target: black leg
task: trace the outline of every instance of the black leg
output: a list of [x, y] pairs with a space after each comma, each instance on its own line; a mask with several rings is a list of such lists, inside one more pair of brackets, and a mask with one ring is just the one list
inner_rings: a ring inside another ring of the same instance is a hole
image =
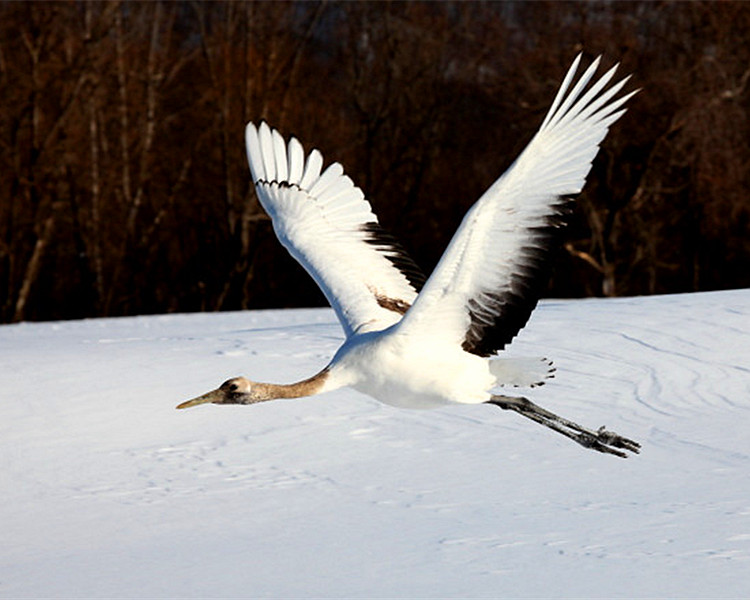
[[535, 404], [526, 398], [500, 395], [494, 395], [487, 403], [495, 405], [505, 410], [512, 410], [563, 435], [585, 447], [601, 452], [607, 453], [626, 458], [627, 454], [617, 449], [627, 450], [636, 453], [640, 451], [640, 444], [632, 440], [623, 437], [602, 427], [595, 431], [583, 427], [573, 422], [563, 418]]

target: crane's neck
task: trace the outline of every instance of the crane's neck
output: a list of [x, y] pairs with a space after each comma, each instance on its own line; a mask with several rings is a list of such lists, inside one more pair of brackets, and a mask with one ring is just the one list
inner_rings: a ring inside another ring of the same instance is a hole
[[252, 395], [255, 402], [261, 402], [275, 399], [292, 398], [297, 398], [315, 395], [340, 386], [330, 386], [330, 369], [327, 367], [315, 375], [307, 379], [297, 382], [289, 384], [279, 384], [258, 382], [252, 383]]

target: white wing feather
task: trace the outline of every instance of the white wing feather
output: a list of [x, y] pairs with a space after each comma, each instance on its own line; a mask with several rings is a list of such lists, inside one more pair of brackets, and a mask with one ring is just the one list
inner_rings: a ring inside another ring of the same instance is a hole
[[459, 344], [467, 351], [484, 356], [490, 355], [504, 347], [526, 323], [548, 279], [548, 263], [570, 196], [580, 193], [600, 144], [610, 127], [625, 111], [619, 109], [635, 92], [611, 100], [626, 82], [627, 78], [600, 94], [613, 75], [616, 67], [609, 70], [581, 96], [599, 64], [599, 58], [589, 67], [573, 88], [568, 91], [580, 61], [579, 55], [570, 68], [556, 97], [538, 132], [512, 166], [494, 183], [468, 212], [415, 303], [398, 326], [399, 332], [408, 335], [438, 336], [444, 340]]
[[260, 202], [271, 218], [278, 239], [315, 280], [334, 309], [347, 335], [357, 332], [383, 329], [397, 322], [415, 299], [424, 278], [416, 266], [397, 243], [380, 229], [377, 219], [363, 193], [344, 172], [340, 163], [334, 163], [321, 173], [323, 158], [316, 149], [305, 158], [302, 146], [294, 137], [287, 144], [279, 133], [263, 123], [257, 128], [250, 122], [246, 128], [246, 144], [249, 166]]

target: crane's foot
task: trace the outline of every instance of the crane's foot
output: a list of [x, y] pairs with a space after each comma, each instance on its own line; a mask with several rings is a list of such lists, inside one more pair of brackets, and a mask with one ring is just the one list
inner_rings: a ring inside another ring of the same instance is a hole
[[512, 410], [565, 436], [583, 446], [604, 453], [612, 454], [624, 458], [628, 456], [623, 450], [635, 453], [639, 453], [641, 447], [639, 443], [607, 430], [602, 426], [596, 431], [588, 429], [561, 417], [535, 404], [526, 398], [500, 395], [494, 395], [487, 403], [495, 405], [505, 410]]

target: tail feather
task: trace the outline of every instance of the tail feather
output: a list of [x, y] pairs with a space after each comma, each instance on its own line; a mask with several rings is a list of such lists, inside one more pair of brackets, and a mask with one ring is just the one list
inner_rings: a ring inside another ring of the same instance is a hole
[[547, 379], [554, 377], [555, 369], [552, 362], [546, 358], [510, 358], [504, 357], [492, 359], [489, 363], [491, 373], [496, 379], [496, 385], [501, 386], [526, 387], [536, 387], [544, 384]]

